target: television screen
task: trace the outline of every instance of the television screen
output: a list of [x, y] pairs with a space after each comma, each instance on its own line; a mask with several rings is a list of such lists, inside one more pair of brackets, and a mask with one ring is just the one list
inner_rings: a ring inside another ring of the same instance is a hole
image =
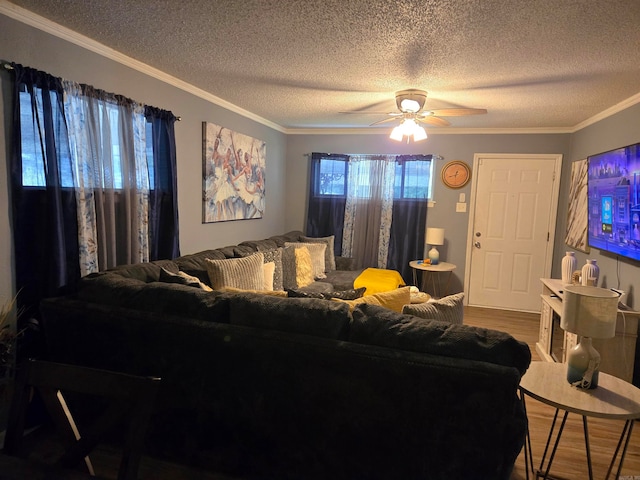
[[589, 246], [640, 261], [640, 143], [588, 157], [588, 240]]

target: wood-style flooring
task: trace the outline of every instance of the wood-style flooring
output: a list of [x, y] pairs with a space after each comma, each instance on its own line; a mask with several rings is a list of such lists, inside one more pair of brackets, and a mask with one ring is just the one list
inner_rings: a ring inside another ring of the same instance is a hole
[[[539, 326], [539, 315], [473, 307], [465, 307], [465, 324], [505, 331], [528, 344], [531, 350], [533, 360], [540, 360], [535, 348]], [[579, 480], [588, 478], [584, 441], [581, 417], [570, 414], [551, 472], [556, 479]], [[589, 419], [589, 426], [594, 478], [600, 479], [604, 478], [624, 422]], [[139, 473], [139, 480], [235, 480], [229, 476], [200, 471], [183, 466], [144, 457]], [[539, 465], [553, 415], [555, 410], [527, 396], [527, 408], [530, 424], [532, 447], [535, 466]], [[625, 480], [640, 480], [640, 425], [637, 425], [633, 433], [620, 479]], [[92, 458], [97, 470], [106, 478], [114, 478], [119, 459], [117, 452], [113, 452], [106, 448], [102, 448]], [[525, 473], [524, 455], [522, 452], [517, 460], [511, 480], [522, 480], [526, 478]], [[0, 480], [2, 477], [2, 469], [0, 465]], [[609, 478], [614, 479], [613, 473]]]
[[[465, 324], [485, 327], [505, 331], [529, 345], [533, 361], [541, 360], [535, 349], [539, 326], [539, 315], [473, 307], [465, 307]], [[550, 472], [555, 478], [571, 480], [589, 479], [588, 475], [582, 418], [570, 413]], [[604, 479], [623, 426], [625, 422], [589, 418], [588, 423], [594, 479]], [[527, 396], [526, 403], [531, 435], [534, 466], [539, 467], [555, 409]], [[640, 423], [635, 426], [620, 476], [621, 480], [640, 480]], [[521, 480], [526, 478], [524, 459], [524, 454], [520, 453], [510, 480]], [[615, 468], [609, 479], [615, 479]]]

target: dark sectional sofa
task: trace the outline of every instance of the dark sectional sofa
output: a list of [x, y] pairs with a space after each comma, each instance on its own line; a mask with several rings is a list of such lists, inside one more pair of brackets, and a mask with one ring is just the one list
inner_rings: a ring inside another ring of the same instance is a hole
[[123, 267], [87, 277], [74, 295], [44, 300], [42, 304], [43, 326], [50, 360], [162, 377], [162, 387], [154, 409], [147, 445], [149, 454], [248, 479], [508, 479], [524, 440], [526, 421], [517, 393], [519, 381], [531, 361], [529, 347], [505, 333], [410, 316], [373, 305], [357, 305], [352, 311], [347, 303], [313, 298], [284, 298], [251, 293], [208, 292], [190, 286], [159, 282], [161, 268], [177, 270], [179, 266], [196, 274], [198, 259], [210, 254], [201, 253], [176, 259]]

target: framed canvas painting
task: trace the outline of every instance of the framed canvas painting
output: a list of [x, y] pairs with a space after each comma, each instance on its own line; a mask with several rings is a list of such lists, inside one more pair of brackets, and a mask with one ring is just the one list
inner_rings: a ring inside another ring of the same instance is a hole
[[587, 188], [588, 170], [587, 159], [572, 162], [569, 192], [569, 200], [565, 241], [566, 245], [582, 252], [589, 253], [588, 238], [588, 199]]
[[203, 223], [262, 218], [265, 208], [266, 147], [265, 142], [211, 123], [203, 122]]

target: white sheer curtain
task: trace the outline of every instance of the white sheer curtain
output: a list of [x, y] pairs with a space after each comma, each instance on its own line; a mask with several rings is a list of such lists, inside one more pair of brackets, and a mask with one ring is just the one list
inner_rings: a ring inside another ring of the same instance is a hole
[[395, 172], [395, 156], [379, 155], [351, 155], [349, 159], [348, 183], [343, 236], [342, 255], [354, 258], [358, 268], [374, 267], [379, 268], [386, 268], [388, 254], [394, 192]]
[[144, 107], [117, 96], [69, 81], [64, 81], [65, 99], [64, 103], [74, 174], [74, 184], [77, 208], [81, 274], [83, 275], [123, 264], [149, 261], [148, 229], [149, 219], [149, 192], [150, 186], [146, 150]]

